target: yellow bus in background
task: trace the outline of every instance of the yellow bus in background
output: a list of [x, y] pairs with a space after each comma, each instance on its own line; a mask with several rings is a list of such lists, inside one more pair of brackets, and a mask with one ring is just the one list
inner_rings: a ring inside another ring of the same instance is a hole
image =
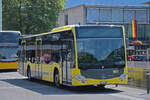
[[99, 86], [103, 86], [112, 84], [116, 85], [121, 84], [127, 84], [127, 75], [128, 71], [127, 70], [126, 47], [124, 27], [122, 26], [117, 26], [109, 25], [111, 26], [99, 25], [94, 26], [92, 25], [69, 25], [53, 29], [51, 32], [20, 38], [19, 43], [19, 73], [23, 75], [28, 77], [29, 81], [33, 78], [39, 79], [51, 82], [54, 82], [57, 87], [61, 85], [74, 86], [92, 86], [90, 85]]
[[18, 69], [18, 57], [17, 59], [18, 46], [19, 42], [18, 44], [18, 40], [21, 34], [19, 31], [0, 31], [0, 70], [14, 69]]

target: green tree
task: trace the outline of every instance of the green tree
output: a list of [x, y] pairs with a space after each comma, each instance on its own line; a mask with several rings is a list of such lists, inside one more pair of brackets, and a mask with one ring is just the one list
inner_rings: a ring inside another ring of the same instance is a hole
[[50, 31], [50, 30], [58, 25], [58, 19], [59, 11], [64, 9], [65, 8], [65, 4], [64, 4], [66, 0], [4, 0], [2, 1], [3, 7], [3, 30], [19, 30], [24, 34], [35, 34]]

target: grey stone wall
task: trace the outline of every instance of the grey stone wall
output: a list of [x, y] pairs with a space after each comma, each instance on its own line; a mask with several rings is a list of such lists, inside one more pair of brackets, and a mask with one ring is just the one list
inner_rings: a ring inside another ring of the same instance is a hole
[[59, 26], [64, 26], [65, 24], [65, 15], [68, 15], [68, 25], [77, 24], [79, 23], [83, 25], [84, 23], [85, 17], [84, 19], [85, 14], [83, 13], [85, 13], [84, 9], [85, 11], [84, 6], [76, 6], [78, 7], [70, 8], [69, 8], [60, 12], [59, 17]]

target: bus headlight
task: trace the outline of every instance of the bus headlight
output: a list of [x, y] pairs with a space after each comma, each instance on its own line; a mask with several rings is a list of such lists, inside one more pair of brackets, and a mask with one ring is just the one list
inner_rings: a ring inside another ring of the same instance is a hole
[[120, 77], [120, 79], [124, 79], [127, 78], [127, 74], [121, 74]]
[[76, 75], [75, 78], [80, 81], [86, 81], [86, 78], [85, 77], [80, 75]]

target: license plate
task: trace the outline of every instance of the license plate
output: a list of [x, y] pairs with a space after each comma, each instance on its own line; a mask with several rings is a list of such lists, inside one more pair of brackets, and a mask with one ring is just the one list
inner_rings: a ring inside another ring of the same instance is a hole
[[100, 84], [106, 84], [108, 82], [106, 81], [101, 81]]

